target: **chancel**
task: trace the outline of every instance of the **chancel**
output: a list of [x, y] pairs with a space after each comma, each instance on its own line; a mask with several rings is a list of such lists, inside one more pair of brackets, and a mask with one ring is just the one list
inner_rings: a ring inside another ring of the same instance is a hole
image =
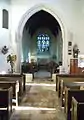
[[82, 0], [46, 0], [48, 1], [40, 0], [39, 1], [35, 0], [31, 1], [27, 0], [0, 0], [0, 120], [60, 120], [83, 120], [84, 116], [82, 112], [84, 108], [84, 101], [83, 97], [84, 91], [84, 69], [83, 64], [84, 66], [84, 36], [83, 31], [84, 27], [84, 1]]

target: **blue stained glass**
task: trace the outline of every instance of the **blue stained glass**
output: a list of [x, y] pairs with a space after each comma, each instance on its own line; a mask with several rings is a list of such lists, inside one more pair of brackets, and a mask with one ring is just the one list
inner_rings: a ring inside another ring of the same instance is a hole
[[38, 51], [39, 52], [45, 52], [49, 51], [50, 39], [50, 37], [46, 34], [39, 34], [37, 37], [37, 43], [38, 49], [37, 47]]

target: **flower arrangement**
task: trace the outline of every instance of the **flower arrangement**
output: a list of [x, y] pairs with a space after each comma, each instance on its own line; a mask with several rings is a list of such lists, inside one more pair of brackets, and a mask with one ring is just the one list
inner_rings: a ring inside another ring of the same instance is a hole
[[10, 53], [7, 57], [7, 63], [10, 62], [11, 70], [12, 74], [14, 71], [14, 67], [16, 59], [17, 59], [16, 55], [11, 55]]

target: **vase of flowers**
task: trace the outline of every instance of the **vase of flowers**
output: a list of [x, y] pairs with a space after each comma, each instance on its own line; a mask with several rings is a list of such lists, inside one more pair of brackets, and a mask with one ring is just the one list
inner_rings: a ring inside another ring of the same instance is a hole
[[9, 61], [11, 68], [11, 73], [15, 72], [14, 71], [14, 67], [16, 59], [16, 55], [9, 54], [7, 57], [7, 64]]

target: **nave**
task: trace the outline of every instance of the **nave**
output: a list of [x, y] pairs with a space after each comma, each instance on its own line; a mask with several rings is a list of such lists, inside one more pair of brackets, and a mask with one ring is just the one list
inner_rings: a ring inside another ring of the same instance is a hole
[[[12, 115], [10, 120], [65, 120], [65, 117], [61, 107], [59, 101], [56, 91], [56, 86], [55, 82], [50, 80], [51, 79], [41, 78], [37, 78], [39, 79], [34, 79], [34, 81], [32, 83], [28, 84], [26, 84], [26, 92], [22, 100], [20, 105], [18, 106], [20, 107], [15, 108], [16, 110], [15, 109]], [[30, 84], [30, 87], [31, 85], [30, 90], [28, 89]]]

